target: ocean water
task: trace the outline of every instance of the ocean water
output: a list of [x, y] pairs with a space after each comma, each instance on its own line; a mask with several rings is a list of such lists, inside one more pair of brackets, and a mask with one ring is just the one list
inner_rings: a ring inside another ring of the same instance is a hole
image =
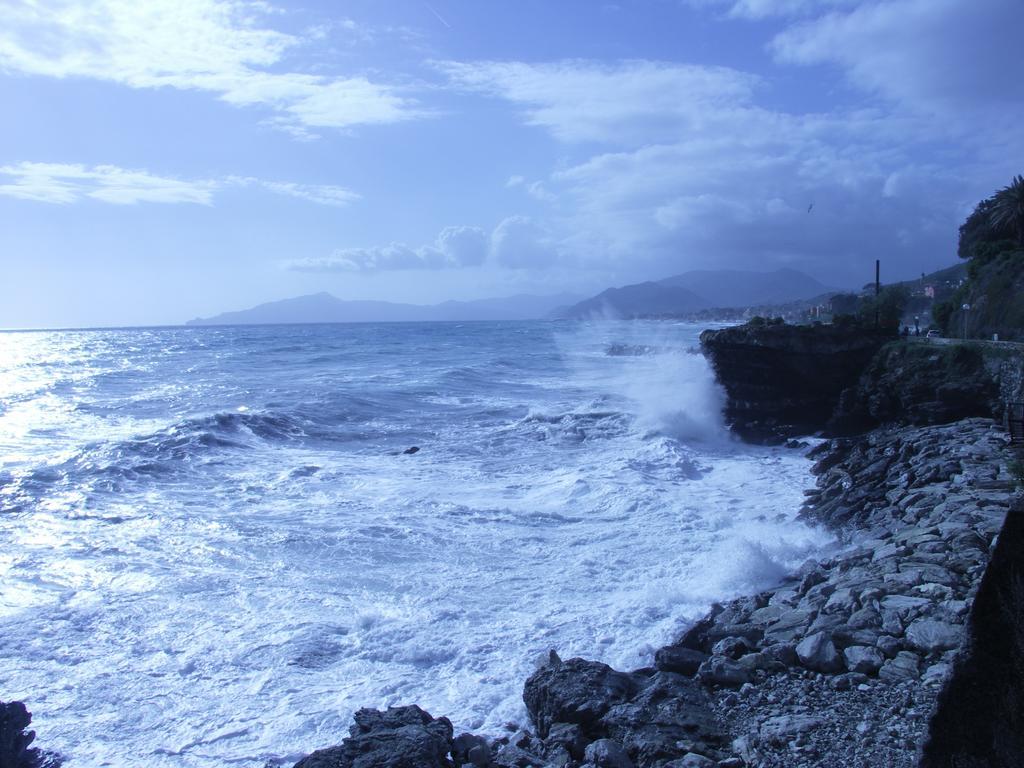
[[695, 347], [700, 326], [652, 322], [576, 324], [534, 322], [141, 329], [0, 333], [0, 700], [26, 700], [42, 746], [67, 754], [70, 766], [260, 766], [340, 742], [357, 707], [414, 703], [453, 720], [457, 731], [498, 732], [507, 722], [526, 722], [521, 685], [550, 648], [629, 669], [641, 666], [716, 600], [768, 585], [809, 557], [834, 545], [828, 536], [795, 520], [810, 466], [799, 450], [745, 446], [730, 439], [721, 425], [722, 393]]

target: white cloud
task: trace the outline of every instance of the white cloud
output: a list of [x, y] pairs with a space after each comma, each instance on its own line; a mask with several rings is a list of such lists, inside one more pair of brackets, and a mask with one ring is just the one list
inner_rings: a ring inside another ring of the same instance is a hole
[[338, 77], [269, 70], [280, 65], [284, 56], [308, 41], [259, 25], [270, 6], [242, 0], [96, 0], [90, 3], [53, 1], [44, 3], [12, 0], [0, 12], [0, 70], [58, 78], [82, 77], [112, 82], [135, 88], [162, 88], [208, 91], [234, 106], [261, 106], [275, 111], [281, 127], [308, 137], [307, 128], [342, 128], [359, 124], [390, 123], [425, 115], [413, 100], [400, 95], [395, 88], [373, 82], [361, 76]]
[[490, 233], [478, 227], [458, 226], [444, 228], [432, 244], [414, 247], [399, 243], [363, 248], [338, 249], [329, 256], [300, 259], [286, 262], [283, 266], [290, 271], [328, 273], [455, 269], [478, 267], [488, 264], [507, 269], [532, 269], [549, 267], [557, 260], [551, 238], [543, 227], [526, 217], [513, 216], [505, 219]]
[[211, 205], [216, 192], [229, 187], [257, 186], [268, 191], [302, 199], [321, 205], [342, 206], [359, 199], [359, 195], [341, 187], [329, 185], [312, 185], [262, 180], [248, 177], [227, 177], [222, 179], [186, 180], [156, 175], [144, 170], [125, 169], [112, 165], [88, 166], [77, 164], [23, 162], [15, 165], [0, 166], [0, 181], [7, 176], [7, 183], [0, 184], [0, 194], [32, 201], [59, 204], [67, 204], [89, 199], [113, 204], [162, 203], [186, 203]]
[[443, 62], [435, 64], [457, 87], [505, 99], [524, 108], [527, 124], [545, 128], [562, 141], [595, 141], [625, 144], [663, 140], [707, 127], [708, 118], [724, 110], [748, 104], [759, 79], [754, 75], [723, 67], [712, 67], [649, 61], [625, 61], [610, 65], [591, 61], [570, 60], [552, 63], [535, 64], [520, 62]]
[[544, 269], [553, 266], [557, 260], [556, 252], [551, 238], [541, 225], [527, 217], [521, 216], [511, 216], [499, 223], [492, 234], [491, 243], [492, 256], [497, 265], [507, 268], [518, 269]]
[[727, 7], [729, 17], [745, 19], [760, 19], [779, 16], [800, 16], [837, 7], [853, 5], [863, 0], [685, 0], [690, 5], [698, 8], [711, 7]]
[[240, 180], [244, 183], [252, 183], [272, 192], [301, 199], [321, 205], [344, 207], [362, 198], [359, 194], [342, 187], [331, 185], [320, 185], [300, 184], [292, 182], [284, 182], [268, 181], [251, 178]]
[[211, 204], [213, 192], [219, 184], [209, 181], [187, 181], [157, 176], [141, 170], [128, 170], [109, 165], [88, 167], [80, 164], [64, 164], [23, 162], [17, 165], [0, 167], [0, 176], [10, 177], [10, 183], [0, 185], [0, 194], [34, 201], [52, 203], [71, 203], [87, 198], [115, 204], [133, 204], [141, 202]]
[[801, 64], [837, 63], [843, 68], [850, 82], [868, 92], [881, 95], [901, 107], [954, 119], [969, 115], [969, 122], [982, 130], [996, 117], [1008, 118], [1018, 125], [1024, 112], [1024, 79], [1018, 76], [1024, 65], [1024, 52], [1019, 43], [1019, 32], [1024, 26], [1024, 4], [1017, 0], [883, 0], [862, 4], [848, 12], [831, 13], [791, 27], [777, 36], [771, 46], [780, 61]]
[[458, 227], [447, 227], [439, 234], [436, 244], [436, 248], [445, 255], [448, 264], [459, 267], [481, 265], [487, 257], [489, 242], [489, 237], [485, 231], [477, 227], [460, 226]]

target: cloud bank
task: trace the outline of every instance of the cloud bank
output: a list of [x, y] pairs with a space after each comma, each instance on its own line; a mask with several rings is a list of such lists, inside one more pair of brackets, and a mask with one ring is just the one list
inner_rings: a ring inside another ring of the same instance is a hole
[[130, 170], [111, 165], [88, 166], [79, 164], [23, 162], [15, 165], [0, 166], [0, 187], [0, 195], [49, 204], [69, 204], [89, 199], [119, 205], [130, 205], [140, 203], [186, 203], [211, 206], [215, 193], [228, 188], [252, 187], [305, 200], [319, 205], [344, 206], [359, 199], [359, 195], [342, 187], [327, 185], [311, 185], [289, 182], [267, 181], [249, 177], [228, 176], [222, 179], [185, 180], [155, 175], [145, 170]]
[[413, 247], [398, 242], [376, 247], [338, 249], [328, 257], [291, 260], [284, 264], [286, 269], [297, 272], [330, 273], [457, 269], [488, 265], [506, 269], [545, 269], [556, 264], [558, 259], [553, 242], [543, 227], [526, 216], [511, 216], [500, 222], [490, 234], [478, 227], [456, 226], [444, 228], [432, 244]]
[[334, 76], [280, 70], [285, 56], [306, 44], [308, 40], [261, 26], [270, 9], [265, 3], [228, 0], [94, 0], [88, 3], [70, 2], [35, 3], [29, 0], [11, 0], [0, 14], [0, 69], [22, 74], [58, 78], [88, 78], [140, 89], [170, 88], [208, 92], [237, 107], [260, 107], [273, 111], [272, 123], [303, 137], [310, 137], [310, 129], [391, 123], [423, 117], [427, 112], [395, 86], [374, 82], [362, 75]]

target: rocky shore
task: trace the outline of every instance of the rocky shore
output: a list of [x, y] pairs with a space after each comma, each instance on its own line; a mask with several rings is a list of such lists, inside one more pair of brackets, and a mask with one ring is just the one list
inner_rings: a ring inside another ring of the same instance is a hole
[[829, 440], [810, 451], [818, 481], [801, 513], [808, 521], [828, 526], [840, 534], [845, 548], [829, 560], [808, 563], [775, 589], [717, 606], [673, 644], [658, 651], [651, 667], [623, 673], [593, 660], [551, 658], [525, 684], [524, 699], [534, 730], [514, 730], [498, 739], [455, 733], [450, 722], [411, 708], [359, 712], [350, 738], [338, 747], [313, 753], [295, 768], [406, 766], [411, 768], [559, 766], [565, 768], [803, 767], [915, 766], [919, 761], [939, 691], [948, 682], [995, 538], [1015, 500], [1005, 433], [992, 419], [974, 418], [947, 425], [882, 429], [858, 437]]
[[[415, 706], [359, 710], [344, 742], [303, 757], [293, 768], [652, 768], [866, 768], [878, 766], [936, 768], [1024, 767], [1024, 498], [1016, 486], [1008, 437], [992, 410], [1024, 394], [1024, 359], [993, 360], [956, 350], [935, 352], [924, 346], [885, 347], [859, 377], [852, 366], [830, 382], [827, 397], [818, 397], [816, 430], [839, 417], [870, 432], [828, 439], [807, 452], [816, 480], [800, 513], [806, 522], [833, 530], [842, 545], [826, 559], [809, 562], [771, 590], [718, 605], [642, 669], [621, 672], [594, 660], [560, 658], [556, 651], [525, 683], [523, 697], [531, 728], [510, 724], [503, 735], [459, 733], [446, 717], [434, 717]], [[759, 386], [756, 399], [740, 404], [748, 427], [763, 438], [792, 435], [793, 420], [778, 421], [770, 410], [781, 401], [771, 386]], [[0, 765], [31, 766], [26, 712], [12, 708], [0, 739]], [[737, 403], [735, 383], [751, 379], [728, 350], [730, 402]], [[800, 331], [795, 359], [809, 366], [813, 346]], [[757, 334], [716, 337], [747, 346]], [[21, 760], [4, 763], [3, 745]], [[773, 378], [774, 387], [785, 388], [787, 374]], [[864, 349], [838, 344], [856, 358]], [[753, 358], [756, 366], [766, 365], [767, 353]], [[838, 342], [830, 336], [821, 343], [829, 350]]]

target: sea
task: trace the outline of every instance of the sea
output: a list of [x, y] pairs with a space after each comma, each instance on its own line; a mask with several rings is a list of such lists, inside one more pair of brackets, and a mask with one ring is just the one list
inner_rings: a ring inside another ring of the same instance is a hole
[[716, 601], [764, 588], [836, 545], [831, 536], [796, 519], [805, 489], [813, 484], [804, 448], [746, 446], [730, 437], [722, 422], [723, 394], [697, 344], [702, 326], [664, 321], [350, 324], [0, 332], [0, 700], [27, 703], [39, 746], [66, 755], [68, 766], [287, 766], [307, 752], [341, 742], [357, 709], [415, 703], [463, 731], [494, 735], [528, 720], [521, 696], [524, 681], [551, 650], [631, 669], [651, 665], [654, 651], [680, 634]]

